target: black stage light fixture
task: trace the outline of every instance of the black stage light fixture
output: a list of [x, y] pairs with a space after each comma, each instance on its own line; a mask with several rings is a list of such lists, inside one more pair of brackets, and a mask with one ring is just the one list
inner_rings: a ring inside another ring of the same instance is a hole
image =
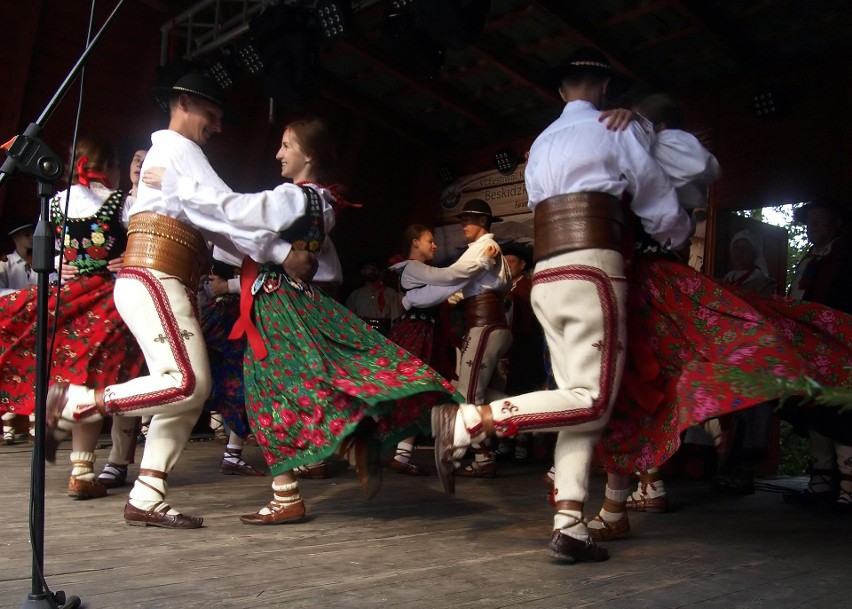
[[442, 164], [438, 169], [438, 177], [440, 182], [446, 185], [452, 184], [457, 178], [456, 171], [451, 165], [447, 164]]
[[493, 157], [495, 165], [499, 173], [504, 175], [508, 175], [512, 173], [516, 170], [520, 160], [519, 156], [510, 148], [504, 148], [496, 152]]
[[783, 95], [780, 90], [767, 88], [759, 91], [751, 97], [751, 105], [753, 113], [760, 118], [766, 118], [776, 116], [784, 110], [785, 106], [785, 100]]
[[251, 74], [259, 74], [263, 69], [263, 64], [256, 44], [253, 38], [249, 37], [237, 48], [237, 53], [240, 64]]
[[235, 51], [230, 47], [223, 47], [210, 65], [206, 69], [207, 73], [217, 82], [222, 89], [227, 89], [233, 86], [234, 82], [238, 75], [240, 70]]
[[316, 7], [317, 19], [318, 21], [317, 26], [323, 38], [327, 40], [336, 40], [341, 38], [345, 35], [351, 16], [350, 12], [351, 4], [340, 0], [319, 0]]

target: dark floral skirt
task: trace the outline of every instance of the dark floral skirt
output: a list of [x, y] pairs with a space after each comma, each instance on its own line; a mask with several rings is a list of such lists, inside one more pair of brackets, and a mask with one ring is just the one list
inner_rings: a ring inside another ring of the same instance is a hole
[[207, 348], [213, 382], [211, 394], [205, 404], [205, 410], [219, 413], [223, 418], [230, 431], [244, 439], [251, 433], [245, 411], [245, 398], [243, 376], [243, 361], [245, 345], [245, 339], [231, 340], [228, 337], [239, 315], [240, 296], [236, 294], [228, 294], [208, 301], [200, 310], [200, 323]]
[[421, 360], [368, 326], [347, 309], [318, 290], [304, 291], [290, 284], [285, 275], [279, 286], [273, 275], [272, 290], [258, 290], [253, 303], [254, 322], [268, 350], [265, 359], [256, 359], [251, 348], [245, 349], [244, 374], [248, 417], [273, 476], [302, 465], [318, 461], [335, 453], [352, 432], [368, 430], [371, 438], [387, 450], [408, 436], [430, 432], [430, 407], [444, 403], [462, 401], [451, 385]]
[[[138, 344], [116, 310], [113, 298], [114, 277], [110, 274], [85, 274], [65, 283], [60, 287], [60, 305], [51, 359], [50, 383], [67, 382], [96, 388], [127, 380], [139, 375], [145, 364]], [[29, 416], [34, 410], [34, 390], [36, 379], [36, 361], [35, 357], [38, 286], [31, 286], [0, 298], [0, 411], [9, 411]], [[50, 334], [53, 330], [57, 286], [52, 284], [49, 305]]]

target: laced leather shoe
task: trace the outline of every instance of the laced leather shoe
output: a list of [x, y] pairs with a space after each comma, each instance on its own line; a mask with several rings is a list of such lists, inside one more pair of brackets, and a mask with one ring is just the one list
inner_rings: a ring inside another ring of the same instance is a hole
[[555, 530], [548, 546], [549, 553], [551, 557], [557, 560], [570, 563], [577, 562], [601, 562], [608, 559], [609, 555], [606, 549], [598, 547], [594, 541], [590, 538], [586, 541], [581, 541], [561, 532], [560, 530]]
[[200, 528], [203, 523], [203, 518], [179, 514], [170, 515], [167, 513], [171, 506], [160, 503], [147, 511], [137, 508], [129, 502], [125, 504], [124, 514], [124, 518], [127, 524], [135, 526], [150, 526], [174, 529], [191, 529]]

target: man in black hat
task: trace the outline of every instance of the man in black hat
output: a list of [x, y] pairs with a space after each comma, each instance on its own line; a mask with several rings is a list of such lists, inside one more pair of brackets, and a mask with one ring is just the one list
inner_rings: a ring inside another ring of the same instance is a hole
[[[478, 403], [504, 395], [506, 377], [499, 373], [499, 363], [506, 355], [511, 345], [512, 336], [508, 327], [503, 306], [503, 297], [511, 286], [511, 273], [490, 230], [492, 223], [502, 221], [500, 217], [495, 217], [488, 203], [480, 199], [470, 199], [457, 216], [469, 246], [456, 263], [446, 268], [419, 266], [404, 278], [421, 282], [417, 284], [402, 283], [402, 288], [406, 291], [402, 301], [405, 308], [425, 308], [439, 304], [454, 292], [461, 291], [464, 298], [458, 305], [464, 310], [466, 333], [456, 362], [457, 389], [469, 402]], [[470, 477], [495, 477], [496, 469], [492, 452], [486, 446], [477, 446], [473, 464], [458, 471], [459, 475]]]
[[[852, 315], [852, 274], [849, 270], [849, 264], [852, 259], [852, 207], [835, 198], [820, 197], [794, 210], [794, 220], [806, 224], [808, 238], [812, 245], [796, 268], [788, 295], [799, 300], [819, 303]], [[785, 499], [792, 502], [813, 503], [834, 501], [840, 508], [852, 510], [852, 413], [840, 411], [834, 408], [800, 408], [787, 405], [781, 411], [781, 417], [790, 420], [799, 431], [808, 435], [811, 465], [809, 486], [802, 492], [785, 495]]]
[[[559, 92], [566, 104], [562, 114], [533, 142], [525, 172], [526, 186], [534, 216], [536, 263], [531, 302], [547, 338], [557, 390], [538, 391], [485, 404], [479, 403], [445, 406], [433, 411], [436, 464], [446, 491], [452, 491], [452, 466], [465, 446], [491, 434], [511, 436], [523, 431], [550, 430], [559, 431], [555, 453], [555, 514], [549, 550], [553, 557], [567, 561], [602, 561], [609, 555], [591, 541], [583, 514], [593, 450], [610, 416], [623, 372], [626, 343], [626, 285], [621, 234], [624, 221], [622, 200], [631, 195], [630, 207], [650, 236], [669, 249], [679, 250], [688, 244], [693, 224], [679, 204], [669, 180], [649, 153], [650, 143], [641, 128], [634, 123], [624, 131], [608, 131], [599, 121], [599, 109], [613, 72], [608, 60], [599, 50], [585, 48], [573, 52], [562, 68]], [[625, 489], [607, 489], [607, 499], [623, 504], [630, 492], [625, 481]]]
[[27, 221], [11, 221], [9, 225], [8, 235], [14, 243], [15, 250], [7, 255], [5, 261], [0, 261], [0, 296], [6, 295], [18, 290], [37, 283], [37, 276], [31, 269], [32, 260], [33, 238], [34, 223]]
[[[298, 252], [280, 238], [280, 232], [306, 211], [307, 201], [293, 201], [292, 207], [268, 206], [257, 200], [237, 206], [186, 200], [177, 196], [165, 197], [160, 190], [143, 182], [131, 212], [124, 266], [116, 280], [114, 291], [116, 308], [142, 348], [150, 374], [99, 390], [62, 383], [53, 384], [47, 397], [48, 449], [55, 452], [55, 442], [78, 423], [91, 422], [108, 415], [143, 416], [152, 415], [138, 478], [125, 505], [124, 518], [129, 524], [170, 528], [199, 528], [203, 519], [182, 514], [166, 503], [167, 477], [180, 456], [212, 386], [207, 353], [192, 296], [210, 269], [209, 241], [240, 261], [245, 254], [260, 262], [282, 263], [293, 278], [309, 279], [316, 267], [316, 258], [306, 251]], [[169, 128], [151, 134], [152, 146], [143, 164], [143, 173], [154, 166], [172, 180], [189, 179], [194, 187], [210, 187], [230, 194], [231, 190], [215, 173], [201, 149], [222, 127], [224, 91], [209, 77], [192, 72], [168, 89], [170, 114]]]

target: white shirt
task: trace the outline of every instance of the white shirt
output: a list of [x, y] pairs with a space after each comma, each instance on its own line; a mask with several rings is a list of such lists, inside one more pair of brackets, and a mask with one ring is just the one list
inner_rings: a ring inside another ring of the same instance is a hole
[[632, 194], [631, 209], [640, 219], [646, 232], [664, 246], [677, 249], [684, 245], [691, 235], [693, 227], [689, 216], [679, 205], [671, 182], [649, 152], [652, 141], [650, 134], [634, 121], [623, 131], [609, 131], [598, 120], [600, 113], [590, 102], [578, 100], [567, 103], [561, 116], [544, 130], [533, 143], [525, 171], [525, 179], [530, 209], [534, 210], [539, 202], [556, 195], [581, 192], [602, 192], [621, 198], [625, 192]]
[[512, 284], [510, 271], [502, 255], [495, 259], [489, 258], [485, 253], [486, 248], [491, 246], [499, 249], [492, 233], [487, 233], [471, 243], [455, 263], [445, 268], [438, 268], [419, 263], [414, 264], [410, 261], [398, 264], [392, 268], [404, 266], [400, 284], [406, 291], [403, 297], [403, 305], [407, 310], [413, 308], [427, 308], [441, 303], [454, 293], [460, 290], [465, 299], [487, 292], [507, 293]]
[[31, 267], [15, 250], [8, 255], [6, 261], [0, 261], [0, 297], [37, 283], [38, 274], [32, 271]]
[[721, 176], [721, 169], [717, 160], [693, 135], [685, 131], [676, 129], [666, 129], [656, 133], [651, 148], [651, 153], [668, 176], [676, 191], [677, 198], [683, 208], [690, 210], [707, 205], [709, 186]]
[[[241, 253], [260, 263], [269, 262], [281, 264], [289, 253], [292, 246], [279, 237], [279, 232], [304, 215], [307, 207], [307, 198], [300, 187], [286, 183], [270, 191], [247, 194], [234, 193], [214, 171], [198, 145], [174, 131], [164, 130], [152, 134], [152, 146], [143, 164], [143, 170], [157, 166], [166, 168], [161, 191], [140, 183], [136, 202], [131, 209], [131, 214], [152, 211], [186, 222], [199, 230], [208, 241], [232, 254]], [[322, 189], [317, 189], [320, 193], [326, 232], [335, 224], [330, 193]]]

